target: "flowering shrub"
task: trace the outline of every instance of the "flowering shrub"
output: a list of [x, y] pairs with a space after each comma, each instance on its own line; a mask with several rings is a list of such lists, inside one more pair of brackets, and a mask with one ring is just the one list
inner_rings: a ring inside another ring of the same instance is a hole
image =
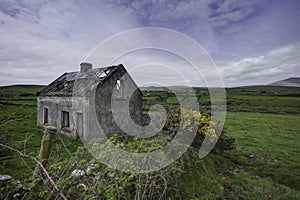
[[[198, 151], [205, 137], [209, 136], [209, 140], [213, 141], [217, 138], [216, 131], [218, 123], [210, 119], [210, 117], [198, 112], [190, 110], [183, 110], [172, 113], [168, 118], [162, 132], [151, 138], [144, 139], [133, 137], [127, 137], [119, 135], [112, 135], [109, 139], [109, 144], [128, 151], [136, 153], [145, 153], [154, 151], [162, 148], [171, 141], [180, 128], [184, 129], [184, 134], [191, 134], [196, 130], [196, 136], [193, 141], [192, 146], [183, 155], [168, 166], [148, 173], [128, 173], [115, 170], [103, 164], [92, 156], [83, 146], [79, 146], [76, 151], [72, 153], [71, 158], [64, 155], [71, 152], [59, 145], [51, 159], [49, 168], [47, 170], [47, 176], [44, 174], [38, 177], [27, 174], [19, 179], [12, 179], [0, 185], [0, 199], [104, 199], [161, 199], [166, 198], [171, 195], [180, 197], [179, 177], [189, 169], [187, 167], [198, 165], [200, 161], [198, 155]], [[231, 149], [233, 146], [233, 139], [227, 137], [224, 129], [214, 149], [223, 150]], [[79, 172], [75, 177], [74, 172]]]
[[[178, 110], [173, 113], [169, 115], [168, 119], [163, 129], [167, 133], [171, 135], [175, 135], [180, 128], [187, 134], [196, 133], [196, 135], [192, 145], [194, 147], [200, 148], [205, 137], [207, 137], [210, 142], [214, 142], [218, 138], [216, 130], [219, 125], [216, 121], [211, 120], [210, 116], [207, 116], [197, 111], [185, 109], [181, 110], [181, 112]], [[217, 143], [217, 147], [223, 149], [232, 149], [234, 140], [225, 135], [225, 129], [223, 129], [221, 134]], [[218, 145], [220, 143], [224, 144], [224, 141], [227, 145], [222, 147]]]

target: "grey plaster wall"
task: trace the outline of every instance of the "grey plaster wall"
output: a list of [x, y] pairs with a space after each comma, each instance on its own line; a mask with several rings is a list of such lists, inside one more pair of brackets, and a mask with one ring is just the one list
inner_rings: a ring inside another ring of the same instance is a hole
[[[141, 125], [142, 105], [142, 96], [136, 85], [128, 74], [122, 71], [117, 71], [119, 72], [114, 73], [111, 78], [99, 85], [97, 89], [96, 100], [96, 107], [97, 117], [106, 135], [109, 135], [113, 133], [123, 133], [123, 130], [119, 129], [120, 125], [126, 127], [132, 124], [132, 120], [137, 124]], [[122, 95], [119, 96], [116, 90], [116, 86], [117, 80], [123, 81], [122, 88]], [[119, 124], [115, 123], [114, 116], [113, 117], [112, 108], [116, 114], [121, 121], [119, 119]], [[126, 112], [130, 113], [129, 118], [126, 113]], [[117, 106], [112, 107], [112, 103]], [[131, 130], [131, 127], [127, 127], [127, 129]]]
[[[37, 124], [43, 126], [43, 125], [48, 125], [56, 127], [61, 131], [68, 135], [74, 137], [78, 137], [78, 133], [76, 129], [76, 116], [78, 112], [83, 114], [83, 136], [88, 133], [88, 118], [84, 116], [88, 116], [88, 100], [85, 98], [80, 98], [64, 97], [38, 97], [37, 101]], [[62, 128], [62, 111], [69, 112], [69, 122], [70, 126], [67, 128]], [[46, 124], [44, 122], [44, 108], [48, 108], [48, 123]]]

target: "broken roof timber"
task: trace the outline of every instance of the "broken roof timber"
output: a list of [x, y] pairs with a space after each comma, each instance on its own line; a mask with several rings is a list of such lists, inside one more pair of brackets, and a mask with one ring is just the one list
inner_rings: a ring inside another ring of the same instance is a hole
[[[110, 77], [116, 70], [121, 70], [128, 74], [131, 79], [132, 79], [122, 64], [119, 65], [106, 67], [104, 68], [99, 68], [88, 70], [89, 71], [83, 73], [81, 72], [75, 72], [65, 73], [59, 77], [43, 89], [39, 94], [39, 96], [62, 96], [69, 97], [74, 95], [73, 91], [74, 87], [74, 84], [76, 84], [76, 89], [80, 90], [75, 92], [77, 93], [75, 94], [81, 96], [84, 92], [86, 95], [86, 89], [91, 90], [92, 90], [94, 85], [96, 85], [100, 84]], [[134, 81], [133, 82], [137, 88], [138, 88]], [[81, 85], [82, 83], [82, 87], [78, 87]], [[90, 84], [86, 85], [87, 82]], [[90, 81], [86, 81], [87, 79]], [[142, 95], [141, 91], [140, 92]]]

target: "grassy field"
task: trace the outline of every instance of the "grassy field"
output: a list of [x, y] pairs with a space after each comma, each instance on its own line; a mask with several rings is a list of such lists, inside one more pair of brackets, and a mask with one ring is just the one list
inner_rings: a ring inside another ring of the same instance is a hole
[[[251, 88], [234, 88], [228, 90], [228, 100], [230, 112], [227, 113], [225, 125], [227, 134], [235, 138], [236, 149], [224, 154], [215, 152], [200, 160], [197, 164], [181, 175], [178, 187], [183, 199], [300, 199], [300, 123], [300, 105], [299, 89], [295, 88], [271, 87]], [[19, 97], [23, 92], [18, 89], [14, 97], [1, 97], [0, 102], [0, 142], [15, 148], [29, 155], [37, 156], [42, 136], [43, 129], [36, 126], [36, 116], [35, 97]], [[31, 175], [35, 164], [28, 159], [21, 159], [14, 153], [0, 146], [0, 174], [8, 174], [19, 180]], [[51, 158], [53, 163], [57, 156], [68, 158], [75, 152], [78, 147], [82, 146], [80, 142], [59, 134]], [[144, 98], [146, 107], [156, 103], [177, 105], [176, 98], [164, 91], [155, 91]], [[200, 102], [209, 102], [209, 98], [204, 90], [199, 97]], [[169, 198], [177, 198], [170, 193]], [[31, 94], [38, 92], [34, 90]]]
[[26, 86], [20, 85], [14, 85], [12, 86], [4, 86], [0, 87], [0, 97], [17, 97], [36, 96], [37, 92], [39, 92], [45, 86], [37, 85], [24, 85]]
[[[37, 156], [39, 149], [41, 145], [41, 141], [43, 134], [43, 128], [36, 126], [36, 107], [32, 106], [28, 106], [25, 102], [25, 106], [19, 105], [4, 105], [0, 106], [0, 110], [1, 114], [0, 119], [0, 142], [5, 144], [22, 152], [22, 153], [34, 156]], [[29, 174], [33, 171], [35, 164], [31, 159], [24, 158], [22, 159], [16, 154], [0, 146], [0, 174], [7, 174], [11, 175], [16, 178], [21, 178]], [[57, 136], [56, 147], [53, 149], [64, 148], [64, 145], [66, 145], [70, 151], [75, 152], [78, 145], [81, 145], [80, 142], [60, 134], [58, 138]], [[61, 156], [70, 157], [70, 155], [64, 150], [56, 153]], [[53, 159], [56, 155], [54, 150], [52, 155]]]
[[299, 133], [300, 127], [299, 122], [300, 116], [254, 113], [228, 112], [225, 126], [229, 135], [236, 139], [236, 149], [225, 155], [220, 155], [213, 152], [200, 161], [200, 165], [185, 173], [182, 177], [181, 188], [186, 195], [186, 199], [282, 199], [300, 199], [300, 162], [299, 158], [300, 152], [300, 137]]
[[[233, 199], [300, 199], [300, 130], [300, 88], [290, 87], [256, 86], [251, 87], [227, 88], [227, 113], [225, 127], [229, 135], [235, 138], [236, 149], [225, 157], [213, 154], [203, 159], [203, 163], [206, 168], [207, 174], [202, 174], [203, 170], [194, 169], [182, 178], [183, 182], [182, 187], [186, 190], [185, 194], [190, 194], [187, 199], [201, 198], [206, 199], [224, 198]], [[151, 97], [157, 97], [152, 103], [158, 98], [170, 105], [178, 105], [178, 100], [186, 94], [183, 93], [178, 97], [166, 95], [166, 88], [160, 91], [157, 87], [154, 92], [148, 91], [149, 96], [146, 103], [151, 104]], [[208, 110], [210, 105], [210, 97], [207, 89], [199, 88], [195, 88], [204, 112]], [[202, 185], [198, 189], [191, 185]], [[207, 182], [207, 187], [202, 186], [204, 182]], [[217, 171], [217, 175], [213, 173]]]
[[[263, 86], [250, 86], [252, 87], [230, 88], [226, 88], [227, 108], [228, 111], [233, 112], [271, 113], [278, 114], [300, 114], [300, 89], [295, 87], [285, 87]], [[189, 93], [182, 92], [177, 96], [165, 88], [155, 88], [155, 91], [145, 90], [144, 92], [147, 96], [144, 97], [144, 106], [146, 110], [150, 106], [154, 103], [158, 102], [167, 107], [175, 108], [179, 106], [179, 101], [187, 95], [189, 95]], [[210, 96], [208, 90], [205, 88], [194, 88], [196, 94], [200, 103], [202, 111], [205, 113], [210, 113]]]
[[[285, 189], [290, 194], [294, 194], [290, 197], [299, 197], [300, 183], [300, 161], [299, 157], [300, 153], [300, 123], [299, 125], [300, 115], [282, 115], [254, 113], [228, 113], [225, 126], [229, 134], [235, 138], [236, 140], [237, 147], [230, 159], [237, 167], [233, 177], [236, 176], [240, 176], [239, 179], [243, 178], [247, 181], [262, 181], [258, 184], [266, 184], [266, 192], [274, 198], [278, 198], [283, 195], [287, 193], [281, 194], [279, 192], [275, 196], [272, 192], [276, 193], [275, 188]], [[248, 190], [243, 184], [242, 184], [236, 188], [243, 187]], [[228, 181], [233, 182], [231, 186], [235, 184], [235, 179]], [[267, 192], [267, 188], [274, 189]], [[251, 183], [256, 187], [255, 184]]]

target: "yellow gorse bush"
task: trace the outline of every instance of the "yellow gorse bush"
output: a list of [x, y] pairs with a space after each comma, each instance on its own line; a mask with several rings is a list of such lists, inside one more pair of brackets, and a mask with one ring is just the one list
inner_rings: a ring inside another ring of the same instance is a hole
[[177, 123], [177, 127], [181, 126], [181, 127], [185, 132], [190, 133], [197, 132], [198, 136], [200, 136], [203, 138], [208, 136], [209, 140], [213, 141], [218, 138], [217, 137], [216, 132], [214, 127], [217, 123], [213, 121], [209, 117], [197, 111], [185, 109], [183, 109], [182, 111], [181, 109], [181, 114], [177, 113], [173, 115], [172, 124]]
[[217, 137], [214, 127], [216, 124], [216, 123], [210, 120], [210, 118], [197, 111], [184, 109], [181, 114], [182, 118], [181, 118], [183, 122], [182, 127], [184, 130], [191, 133], [193, 130], [193, 128], [197, 128], [197, 134], [198, 134], [204, 137], [209, 135], [210, 139], [216, 139]]

